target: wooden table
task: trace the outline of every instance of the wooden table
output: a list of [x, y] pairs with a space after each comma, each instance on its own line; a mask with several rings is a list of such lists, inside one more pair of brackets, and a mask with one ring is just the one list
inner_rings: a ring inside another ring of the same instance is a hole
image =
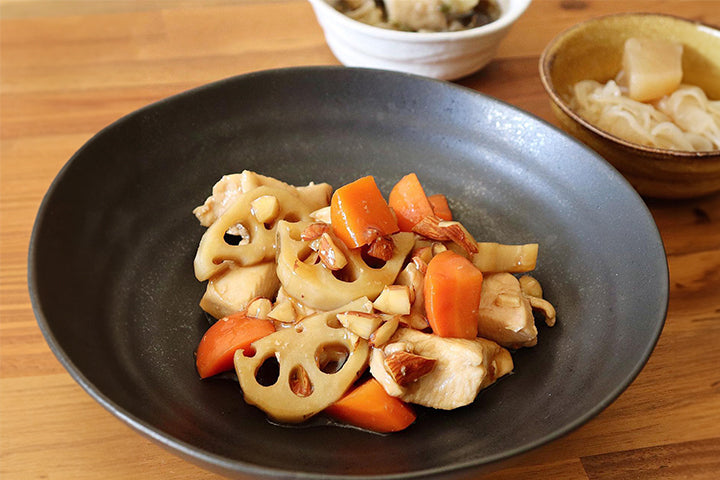
[[[308, 3], [302, 0], [248, 0], [44, 1], [2, 1], [2, 36], [0, 234], [0, 475], [4, 479], [208, 479], [217, 477], [177, 458], [134, 432], [92, 400], [68, 375], [47, 347], [32, 313], [26, 284], [26, 259], [29, 238], [37, 208], [50, 182], [69, 157], [100, 128], [134, 109], [189, 88], [237, 74], [276, 67], [338, 63], [329, 50]], [[647, 200], [664, 240], [669, 262], [671, 282], [670, 306], [665, 329], [647, 366], [625, 393], [599, 416], [567, 436], [530, 453], [519, 466], [490, 475], [490, 479], [720, 478], [720, 195], [684, 202]], [[502, 99], [555, 124], [536, 68], [542, 48], [562, 29], [593, 16], [622, 11], [649, 11], [675, 14], [720, 26], [719, 0], [561, 0], [536, 0], [503, 43], [498, 56], [485, 70], [458, 83]]]

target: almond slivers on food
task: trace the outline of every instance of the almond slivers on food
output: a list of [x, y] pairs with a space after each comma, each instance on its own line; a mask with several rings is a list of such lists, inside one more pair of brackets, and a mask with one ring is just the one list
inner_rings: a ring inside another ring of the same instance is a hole
[[398, 351], [386, 357], [384, 362], [388, 372], [399, 386], [405, 386], [417, 380], [423, 376], [431, 372], [435, 366], [436, 360], [431, 358], [425, 357], [404, 351]]

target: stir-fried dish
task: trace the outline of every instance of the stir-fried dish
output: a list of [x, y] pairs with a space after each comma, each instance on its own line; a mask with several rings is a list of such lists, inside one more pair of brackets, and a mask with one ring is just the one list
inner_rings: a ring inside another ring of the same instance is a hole
[[194, 260], [195, 276], [208, 285], [199, 305], [217, 320], [202, 337], [197, 350], [196, 365], [202, 379], [235, 370], [245, 401], [263, 410], [274, 422], [299, 423], [321, 413], [346, 424], [378, 432], [402, 431], [416, 420], [413, 404], [438, 409], [450, 410], [473, 403], [480, 390], [514, 370], [510, 349], [535, 346], [538, 338], [533, 313], [539, 313], [550, 327], [555, 323], [555, 308], [543, 298], [540, 283], [527, 273], [536, 267], [538, 244], [512, 245], [476, 241], [468, 230], [454, 218], [445, 195], [427, 195], [416, 174], [408, 174], [397, 182], [386, 201], [372, 176], [364, 177], [334, 190], [326, 183], [295, 187], [273, 178], [248, 171], [225, 176], [213, 187], [212, 195], [193, 212], [206, 228]]
[[334, 8], [349, 17], [366, 24], [395, 30], [419, 32], [436, 32], [465, 30], [485, 25], [500, 18], [501, 10], [496, 0], [327, 0]]

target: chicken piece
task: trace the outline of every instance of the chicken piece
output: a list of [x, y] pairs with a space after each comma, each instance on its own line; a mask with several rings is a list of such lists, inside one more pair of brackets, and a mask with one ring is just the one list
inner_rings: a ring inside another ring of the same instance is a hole
[[478, 0], [417, 0], [413, 1], [403, 0], [384, 0], [388, 21], [402, 29], [415, 30], [443, 31], [448, 29], [451, 20], [470, 14], [478, 3]]
[[542, 310], [546, 318], [546, 323], [550, 326], [554, 325], [555, 311], [551, 304], [541, 298], [526, 294], [522, 289], [520, 281], [510, 273], [496, 273], [486, 275], [483, 281], [482, 291], [478, 313], [478, 335], [496, 342], [503, 346], [511, 348], [531, 347], [536, 345], [538, 332], [534, 322], [533, 308]]
[[286, 183], [271, 177], [265, 176], [246, 170], [241, 174], [241, 185], [244, 193], [260, 186], [266, 186], [274, 188], [283, 189], [296, 193], [300, 199], [312, 210], [316, 210], [329, 205], [332, 192], [332, 187], [326, 183], [315, 184], [314, 182], [310, 182], [307, 186], [292, 186]]
[[203, 205], [196, 207], [193, 212], [200, 222], [202, 226], [208, 227], [214, 223], [242, 193], [241, 178], [241, 174], [234, 174], [232, 175], [224, 175], [213, 187], [211, 196], [207, 198]]
[[195, 208], [193, 212], [203, 226], [208, 227], [214, 223], [241, 195], [261, 186], [266, 186], [286, 190], [298, 196], [312, 211], [328, 205], [333, 188], [327, 183], [316, 184], [312, 182], [306, 186], [295, 187], [276, 179], [246, 170], [239, 174], [224, 175], [213, 187], [212, 194], [201, 206]]
[[246, 309], [249, 302], [257, 297], [273, 298], [278, 291], [280, 283], [276, 273], [274, 261], [246, 267], [231, 267], [212, 277], [208, 282], [206, 291], [200, 302], [201, 308], [215, 318], [220, 318]]
[[375, 349], [371, 355], [370, 364], [371, 373], [383, 386], [388, 393], [405, 401], [433, 408], [448, 410], [467, 405], [473, 402], [480, 390], [490, 385], [502, 376], [512, 371], [513, 367], [512, 357], [508, 351], [492, 341], [480, 338], [473, 339], [445, 338], [408, 328], [399, 328], [385, 348], [388, 353], [393, 350], [393, 345], [400, 344], [405, 351], [410, 345], [411, 353], [436, 360], [433, 370], [403, 388], [394, 381], [381, 362], [385, 353]]

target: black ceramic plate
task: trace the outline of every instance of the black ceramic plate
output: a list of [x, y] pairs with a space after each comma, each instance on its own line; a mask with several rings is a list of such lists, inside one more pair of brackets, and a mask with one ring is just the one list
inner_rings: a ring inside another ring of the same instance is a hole
[[[249, 74], [205, 86], [143, 108], [101, 131], [72, 157], [51, 186], [39, 211], [30, 247], [29, 280], [33, 304], [42, 331], [59, 360], [90, 395], [123, 421], [186, 459], [231, 476], [295, 478], [334, 478], [346, 475], [404, 478], [461, 474], [516, 455], [554, 439], [581, 425], [611, 403], [631, 382], [648, 359], [663, 326], [668, 294], [667, 264], [658, 231], [642, 200], [605, 161], [555, 128], [511, 106], [451, 84], [396, 73], [342, 68], [302, 68]], [[515, 353], [516, 372], [481, 394], [473, 405], [450, 412], [424, 411], [413, 427], [386, 437], [339, 427], [286, 428], [270, 424], [259, 410], [244, 404], [239, 386], [224, 380], [200, 381], [194, 368], [193, 351], [209, 323], [197, 304], [205, 288], [193, 278], [192, 260], [203, 230], [191, 213], [223, 174], [249, 169], [296, 184], [323, 180], [337, 186], [371, 173], [385, 193], [405, 173], [416, 172], [430, 193], [446, 193], [456, 215], [480, 240], [510, 243], [540, 242], [537, 276], [558, 313], [557, 327], [540, 329], [539, 346]]]

